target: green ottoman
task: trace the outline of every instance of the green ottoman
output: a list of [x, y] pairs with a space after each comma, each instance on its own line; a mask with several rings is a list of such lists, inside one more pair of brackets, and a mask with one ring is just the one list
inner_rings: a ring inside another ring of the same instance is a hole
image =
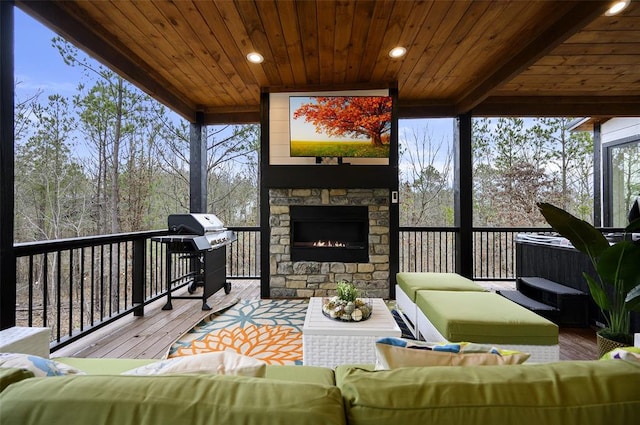
[[417, 320], [416, 292], [423, 290], [465, 291], [486, 291], [483, 287], [475, 283], [471, 280], [455, 273], [415, 272], [402, 272], [396, 274], [396, 298], [397, 304], [409, 319], [415, 328]]

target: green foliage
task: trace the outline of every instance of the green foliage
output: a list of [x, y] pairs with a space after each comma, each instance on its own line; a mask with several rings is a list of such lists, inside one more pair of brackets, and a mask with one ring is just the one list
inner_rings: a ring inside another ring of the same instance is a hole
[[[593, 299], [604, 315], [607, 328], [606, 332], [609, 336], [619, 340], [621, 335], [629, 336], [630, 324], [630, 311], [640, 311], [640, 247], [629, 240], [623, 240], [612, 245], [607, 240], [600, 231], [585, 221], [578, 218], [559, 208], [547, 203], [539, 203], [540, 211], [549, 224], [560, 234], [569, 240], [576, 249], [586, 254], [591, 261], [596, 271], [596, 276], [583, 272]], [[625, 234], [640, 227], [640, 219], [629, 224], [625, 230]]]
[[582, 217], [590, 216], [592, 205], [592, 139], [590, 133], [568, 131], [569, 118], [559, 118], [540, 118], [525, 120], [519, 118], [477, 119], [472, 120], [472, 134], [474, 173], [474, 224], [478, 226], [539, 226], [544, 224], [535, 205], [536, 201], [542, 199], [555, 203], [568, 210], [577, 213]]
[[43, 105], [37, 102], [32, 103], [30, 114], [32, 121], [27, 141], [18, 140], [16, 151], [16, 237], [16, 241], [26, 241], [80, 236], [84, 235], [82, 228], [87, 218], [86, 203], [82, 194], [88, 187], [82, 167], [72, 150], [75, 141], [73, 131], [77, 124], [70, 112], [68, 100], [60, 95], [51, 95]]
[[358, 291], [352, 283], [343, 280], [337, 282], [337, 294], [339, 299], [349, 302], [352, 302], [356, 300], [358, 296]]
[[[166, 215], [189, 210], [189, 123], [168, 113], [164, 107], [108, 69], [85, 56], [59, 36], [52, 41], [67, 65], [82, 69], [83, 77], [74, 96], [67, 98], [54, 94], [47, 103], [38, 99], [39, 91], [31, 98], [22, 101], [16, 100], [16, 240], [25, 241], [166, 228]], [[260, 131], [259, 125], [205, 126], [202, 134], [207, 143], [208, 210], [214, 211], [229, 225], [256, 225], [259, 207], [257, 174]]]
[[334, 157], [346, 157], [350, 158], [369, 157], [388, 157], [389, 153], [389, 144], [386, 144], [377, 146], [373, 145], [368, 141], [333, 142], [301, 141], [291, 141], [291, 156], [301, 156]]

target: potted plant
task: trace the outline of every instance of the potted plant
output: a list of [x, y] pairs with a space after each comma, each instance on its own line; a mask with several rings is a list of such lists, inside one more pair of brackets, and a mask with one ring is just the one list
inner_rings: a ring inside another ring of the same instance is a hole
[[354, 322], [362, 321], [367, 319], [371, 316], [372, 310], [372, 305], [370, 301], [358, 298], [358, 290], [352, 283], [342, 280], [337, 282], [337, 295], [331, 298], [323, 300], [323, 312], [326, 316], [336, 320]]
[[[627, 233], [640, 228], [640, 219], [635, 220], [625, 227], [623, 240], [612, 245], [600, 231], [590, 224], [553, 205], [546, 203], [538, 203], [539, 208], [546, 221], [561, 235], [569, 240], [574, 248], [586, 254], [594, 265], [596, 276], [583, 272], [592, 298], [602, 312], [606, 327], [597, 332], [600, 355], [618, 346], [632, 345], [632, 337], [630, 333], [630, 311], [640, 311], [640, 247], [626, 238]], [[619, 343], [606, 345], [605, 339]]]

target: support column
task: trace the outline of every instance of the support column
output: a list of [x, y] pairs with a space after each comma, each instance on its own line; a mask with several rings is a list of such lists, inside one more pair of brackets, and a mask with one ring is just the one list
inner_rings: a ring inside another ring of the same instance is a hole
[[259, 219], [260, 225], [260, 270], [261, 286], [260, 295], [262, 299], [271, 298], [270, 291], [270, 276], [271, 272], [270, 263], [270, 221], [269, 189], [265, 181], [265, 171], [269, 166], [269, 135], [270, 131], [269, 120], [269, 93], [263, 91], [260, 96], [260, 108], [261, 114], [260, 121], [261, 125], [260, 146], [260, 166], [259, 170], [260, 198], [260, 215]]
[[472, 133], [471, 112], [457, 117], [454, 127], [454, 215], [455, 225], [458, 229], [456, 236], [456, 252], [455, 271], [465, 277], [473, 278], [473, 190], [472, 159]]
[[13, 247], [14, 237], [14, 169], [15, 165], [14, 130], [14, 1], [0, 1], [0, 167], [0, 311], [0, 329], [6, 329], [16, 325], [16, 261]]
[[204, 115], [201, 111], [196, 114], [196, 122], [190, 124], [190, 212], [195, 213], [207, 213], [207, 150], [206, 139], [203, 140], [203, 129]]
[[[602, 156], [601, 127], [601, 123], [595, 121], [593, 131], [593, 150], [594, 154], [593, 159], [593, 167], [594, 171], [593, 178], [594, 201], [593, 210], [593, 223], [595, 227], [603, 227], [603, 222], [602, 206], [603, 204], [603, 192], [602, 187], [603, 183], [602, 176], [603, 165]], [[611, 224], [609, 221], [607, 225]]]

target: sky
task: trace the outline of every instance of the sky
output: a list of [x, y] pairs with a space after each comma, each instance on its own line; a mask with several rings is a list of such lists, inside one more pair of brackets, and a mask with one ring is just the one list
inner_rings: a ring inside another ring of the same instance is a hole
[[15, 79], [17, 83], [16, 92], [19, 100], [37, 93], [38, 89], [42, 89], [45, 95], [56, 93], [66, 96], [74, 94], [82, 76], [81, 70], [65, 64], [57, 50], [52, 45], [51, 40], [57, 35], [37, 21], [27, 15], [18, 8], [14, 8], [15, 14], [14, 32], [15, 46], [14, 52], [15, 58]]

